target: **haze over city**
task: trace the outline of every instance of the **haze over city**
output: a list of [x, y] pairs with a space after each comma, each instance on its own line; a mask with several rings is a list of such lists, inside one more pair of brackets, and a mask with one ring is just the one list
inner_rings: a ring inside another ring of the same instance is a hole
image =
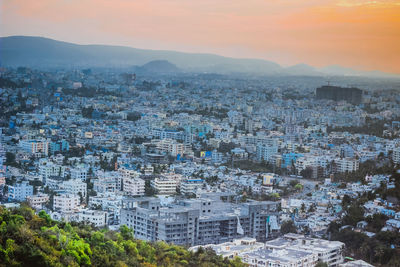
[[339, 65], [360, 70], [377, 70], [393, 73], [400, 73], [400, 6], [397, 0], [318, 0], [302, 1], [298, 0], [248, 1], [225, 0], [211, 1], [156, 0], [146, 1], [122, 0], [79, 0], [61, 1], [43, 0], [39, 1], [27, 0], [6, 0], [1, 2], [0, 32], [2, 36], [20, 35], [39, 36], [81, 44], [104, 44], [123, 45], [133, 47], [203, 53], [213, 53], [231, 57], [260, 58], [273, 61], [285, 66], [303, 63], [318, 67], [330, 65]]

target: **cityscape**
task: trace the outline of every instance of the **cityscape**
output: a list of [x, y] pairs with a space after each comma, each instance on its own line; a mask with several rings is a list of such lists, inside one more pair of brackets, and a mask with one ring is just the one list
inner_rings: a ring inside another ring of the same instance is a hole
[[[300, 64], [289, 66], [262, 59], [252, 59], [213, 54], [132, 48], [123, 46], [83, 44], [47, 38], [18, 35], [17, 28], [8, 27], [0, 41], [0, 266], [218, 266], [283, 267], [334, 266], [341, 267], [400, 266], [400, 76], [395, 68], [378, 69], [333, 66], [323, 67]], [[0, 8], [8, 11], [9, 2]]]

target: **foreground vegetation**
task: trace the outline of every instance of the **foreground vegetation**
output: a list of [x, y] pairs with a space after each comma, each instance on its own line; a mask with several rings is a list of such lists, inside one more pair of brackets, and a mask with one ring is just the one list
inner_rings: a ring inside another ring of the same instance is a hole
[[[376, 266], [400, 266], [400, 233], [395, 231], [386, 231], [382, 230], [389, 218], [382, 214], [367, 215], [364, 210], [363, 206], [367, 201], [376, 199], [378, 197], [386, 200], [390, 198], [396, 202], [400, 201], [400, 174], [395, 168], [391, 176], [391, 182], [394, 182], [395, 187], [388, 188], [384, 182], [374, 193], [365, 193], [354, 200], [345, 194], [342, 200], [342, 206], [344, 214], [341, 220], [330, 224], [328, 231], [332, 240], [337, 240], [345, 243], [346, 246], [345, 251], [346, 256], [360, 258]], [[361, 221], [365, 221], [367, 224], [364, 230], [374, 234], [373, 236], [369, 236], [362, 232], [357, 231], [352, 229]]]
[[173, 245], [169, 245], [163, 242], [151, 243], [134, 239], [132, 230], [125, 226], [120, 227], [120, 232], [110, 231], [105, 229], [99, 230], [87, 225], [52, 221], [50, 216], [42, 210], [37, 216], [30, 207], [24, 205], [19, 208], [10, 210], [0, 206], [0, 266], [148, 266], [228, 266], [239, 267], [245, 265], [237, 258], [232, 261], [216, 255], [214, 251], [207, 249], [193, 253], [182, 247]]

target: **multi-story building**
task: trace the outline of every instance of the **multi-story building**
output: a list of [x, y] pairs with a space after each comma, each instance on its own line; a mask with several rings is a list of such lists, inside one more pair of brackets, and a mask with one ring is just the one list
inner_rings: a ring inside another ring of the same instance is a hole
[[140, 174], [137, 171], [123, 168], [118, 170], [120, 174], [122, 177], [122, 191], [131, 196], [140, 196], [144, 195], [145, 191], [145, 182], [143, 179], [139, 178]]
[[118, 172], [108, 172], [98, 171], [97, 174], [97, 179], [94, 180], [94, 190], [99, 193], [113, 192], [120, 191], [122, 186], [122, 175]]
[[65, 190], [68, 194], [77, 195], [83, 198], [86, 198], [87, 192], [87, 184], [83, 182], [80, 180], [74, 180], [70, 179], [72, 180], [64, 181], [63, 182], [60, 187]]
[[85, 210], [78, 213], [78, 221], [87, 223], [88, 224], [92, 224], [97, 227], [102, 227], [107, 225], [108, 223], [108, 216], [107, 212], [103, 211], [95, 210]]
[[319, 261], [326, 263], [329, 267], [337, 266], [344, 261], [343, 255], [344, 243], [337, 241], [331, 241], [320, 239], [305, 237], [303, 235], [295, 234], [289, 233], [291, 234], [287, 234], [282, 238], [280, 238], [266, 242], [265, 247], [270, 250], [279, 249], [288, 249], [300, 251], [304, 251], [316, 253]]
[[396, 164], [400, 164], [400, 147], [397, 147], [393, 149], [393, 151], [392, 158], [394, 163]]
[[220, 255], [226, 258], [232, 259], [242, 254], [242, 253], [256, 251], [256, 250], [264, 248], [264, 243], [258, 242], [253, 238], [243, 237], [243, 238], [232, 240], [234, 241], [217, 244], [211, 244], [199, 246], [194, 246], [189, 248], [189, 251], [197, 252], [200, 247], [213, 249], [217, 255]]
[[278, 146], [274, 144], [275, 145], [263, 144], [258, 144], [256, 150], [257, 160], [260, 161], [262, 161], [263, 160], [268, 162], [271, 161], [273, 156], [278, 153]]
[[262, 144], [260, 145], [274, 146], [278, 147], [278, 139], [276, 138], [272, 138], [264, 136], [257, 136], [249, 135], [245, 135], [240, 137], [240, 141], [242, 144], [251, 145], [257, 145]]
[[183, 138], [183, 132], [176, 131], [176, 130], [158, 129], [152, 129], [152, 135], [160, 139], [169, 139], [182, 140]]
[[304, 251], [287, 248], [285, 249], [276, 249], [274, 250], [261, 248], [257, 250], [245, 253], [240, 254], [240, 257], [244, 263], [248, 264], [249, 267], [277, 266], [284, 267], [314, 267], [317, 263], [318, 257], [316, 253], [311, 251]]
[[88, 205], [90, 208], [99, 209], [99, 208], [104, 211], [107, 211], [108, 217], [108, 224], [119, 224], [120, 218], [120, 212], [122, 203], [122, 199], [125, 198], [121, 195], [117, 195], [113, 193], [107, 193], [105, 194], [98, 194], [97, 196], [93, 196], [89, 197], [89, 205]]
[[45, 184], [46, 186], [47, 180], [50, 176], [54, 176], [63, 177], [65, 176], [65, 167], [61, 165], [56, 164], [50, 161], [41, 161], [39, 165], [39, 173], [42, 178], [43, 184]]
[[141, 196], [145, 194], [145, 182], [144, 180], [140, 178], [124, 177], [123, 180], [123, 193], [124, 191], [127, 195], [134, 196]]
[[57, 190], [61, 188], [62, 183], [65, 181], [63, 177], [57, 176], [49, 176], [46, 180], [45, 186], [49, 189], [53, 190]]
[[46, 194], [38, 194], [36, 195], [28, 196], [26, 199], [29, 205], [34, 208], [39, 208], [41, 207], [49, 201], [49, 196]]
[[56, 153], [57, 152], [61, 152], [68, 151], [69, 149], [69, 145], [68, 141], [67, 141], [63, 139], [58, 141], [52, 142], [49, 143], [49, 149], [52, 154]]
[[229, 120], [230, 123], [236, 125], [241, 124], [243, 121], [243, 115], [237, 111], [233, 110], [232, 110], [227, 113]]
[[185, 151], [185, 147], [183, 143], [179, 143], [171, 139], [163, 139], [159, 141], [158, 141], [156, 145], [157, 149], [161, 151], [169, 154], [173, 156], [177, 156], [178, 154], [183, 155]]
[[21, 149], [38, 157], [43, 156], [43, 155], [46, 156], [49, 154], [49, 142], [46, 140], [22, 140], [19, 143], [19, 147], [20, 145]]
[[218, 150], [213, 150], [211, 156], [211, 161], [214, 163], [223, 163], [223, 155], [224, 157], [223, 153], [216, 151]]
[[184, 194], [196, 193], [197, 189], [202, 187], [204, 183], [204, 180], [202, 179], [184, 179], [180, 184], [180, 191], [183, 195]]
[[33, 194], [33, 186], [29, 185], [29, 182], [27, 181], [23, 181], [20, 183], [18, 183], [12, 186], [13, 185], [9, 185], [8, 188], [8, 200], [11, 201], [25, 201], [28, 196], [32, 196]]
[[5, 175], [6, 173], [6, 167], [4, 164], [6, 160], [6, 153], [1, 142], [2, 133], [2, 129], [0, 127], [0, 187], [3, 187], [6, 183]]
[[53, 209], [58, 211], [65, 212], [73, 211], [78, 209], [80, 201], [80, 197], [77, 195], [75, 195], [63, 193], [64, 194], [55, 195], [53, 199]]
[[[344, 244], [341, 242], [324, 240], [315, 238], [311, 238], [296, 234], [286, 234], [285, 236], [268, 241], [265, 244], [258, 242], [253, 238], [243, 238], [219, 244], [210, 244], [203, 246], [206, 248], [212, 248], [219, 255], [231, 259], [237, 256], [244, 262], [250, 266], [257, 267], [271, 266], [298, 267], [310, 267], [314, 266], [319, 262], [323, 262], [331, 266], [339, 266], [343, 261], [343, 250]], [[197, 251], [200, 246], [195, 246], [188, 249], [191, 251]]]
[[339, 172], [353, 172], [358, 170], [359, 168], [359, 160], [350, 158], [344, 158], [342, 159], [336, 159], [335, 161], [336, 167], [336, 171]]
[[159, 178], [155, 178], [155, 179], [151, 181], [151, 186], [155, 189], [157, 190], [157, 194], [164, 195], [171, 195], [176, 194], [176, 190], [178, 183], [178, 181], [174, 179], [163, 177]]
[[84, 182], [85, 181], [87, 180], [88, 170], [86, 167], [78, 167], [74, 168], [71, 168], [70, 171], [71, 179], [78, 179]]
[[277, 202], [260, 202], [254, 201], [238, 204], [223, 201], [218, 198], [215, 197], [211, 198], [206, 198], [183, 200], [170, 204], [167, 207], [161, 206], [159, 198], [150, 198], [128, 199], [123, 201], [123, 209], [121, 209], [121, 224], [125, 224], [133, 229], [136, 238], [151, 241], [163, 240], [165, 242], [188, 246], [224, 243], [240, 237], [251, 237], [255, 238], [259, 241], [264, 241], [269, 237], [273, 236], [273, 232], [268, 222], [271, 216], [277, 216]]

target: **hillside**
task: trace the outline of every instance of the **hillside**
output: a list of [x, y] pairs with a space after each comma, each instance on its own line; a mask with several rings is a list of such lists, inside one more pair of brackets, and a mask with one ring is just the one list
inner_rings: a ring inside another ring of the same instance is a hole
[[95, 229], [86, 225], [61, 222], [55, 222], [43, 211], [36, 215], [32, 209], [23, 205], [21, 208], [10, 210], [0, 206], [0, 266], [105, 266], [128, 266], [226, 266], [239, 267], [244, 265], [237, 259], [230, 261], [217, 255], [211, 250], [203, 250], [193, 253], [180, 246], [168, 245], [162, 242], [151, 243], [134, 239], [132, 231], [125, 226], [120, 227], [120, 232]]
[[41, 37], [23, 36], [11, 36], [7, 37], [0, 37], [0, 67], [16, 67], [23, 66], [42, 69], [55, 68], [69, 69], [74, 68], [90, 68], [95, 67], [118, 68], [135, 67], [142, 71], [146, 71], [138, 67], [151, 62], [168, 62], [175, 66], [181, 71], [227, 74], [232, 73], [247, 73], [267, 75], [321, 76], [354, 76], [399, 78], [399, 74], [392, 74], [379, 71], [361, 71], [336, 65], [319, 68], [315, 68], [306, 64], [299, 64], [284, 68], [274, 62], [260, 59], [231, 58], [213, 54], [199, 53], [186, 53], [174, 51], [142, 49], [123, 46], [101, 45], [80, 45]]
[[151, 61], [158, 60], [165, 60], [175, 65], [180, 69], [197, 71], [218, 70], [218, 72], [229, 72], [233, 69], [241, 72], [254, 71], [261, 73], [274, 73], [280, 69], [279, 65], [270, 61], [255, 59], [236, 59], [210, 54], [195, 54], [170, 51], [138, 49], [129, 47], [102, 45], [81, 45], [53, 40], [47, 38], [23, 36], [0, 37], [0, 65], [13, 67], [24, 66], [42, 68], [61, 67], [65, 68], [74, 67], [127, 67], [137, 65], [143, 65]]
[[178, 72], [181, 70], [180, 69], [176, 67], [177, 66], [173, 64], [168, 61], [164, 60], [156, 60], [149, 62], [142, 66], [138, 68], [137, 67], [137, 71], [144, 72], [150, 72], [165, 73], [169, 73]]

